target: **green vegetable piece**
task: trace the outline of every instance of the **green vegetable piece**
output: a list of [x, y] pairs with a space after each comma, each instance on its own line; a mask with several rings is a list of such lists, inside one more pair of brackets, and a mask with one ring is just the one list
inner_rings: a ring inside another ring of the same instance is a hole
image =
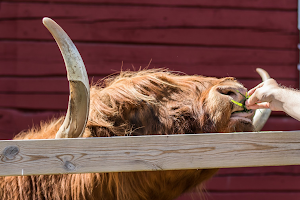
[[239, 112], [249, 112], [252, 110], [248, 110], [245, 105], [246, 100], [250, 98], [249, 97], [252, 95], [248, 95], [247, 91], [245, 95], [244, 95], [239, 91], [237, 89], [237, 92], [241, 94], [244, 98], [242, 101], [242, 103], [232, 100], [231, 101], [235, 104], [243, 108], [245, 110]]
[[233, 100], [231, 100], [232, 102], [241, 107], [245, 107], [244, 106], [243, 104]]

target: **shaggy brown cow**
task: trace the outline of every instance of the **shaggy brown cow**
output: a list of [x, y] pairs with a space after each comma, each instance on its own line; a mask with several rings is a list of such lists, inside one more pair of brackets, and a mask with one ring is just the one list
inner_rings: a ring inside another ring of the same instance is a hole
[[[254, 111], [246, 112], [242, 108], [231, 102], [231, 100], [241, 101], [245, 98], [241, 94], [246, 94], [246, 89], [233, 78], [214, 78], [199, 76], [178, 75], [165, 70], [148, 70], [136, 72], [122, 72], [119, 76], [108, 78], [102, 86], [92, 86], [90, 90], [90, 106], [89, 117], [87, 121], [89, 102], [89, 92], [86, 74], [79, 54], [69, 50], [75, 48], [68, 38], [57, 25], [49, 19], [44, 19], [44, 23], [57, 40], [63, 54], [69, 73], [70, 87], [71, 91], [69, 107], [66, 118], [63, 117], [43, 125], [38, 129], [33, 129], [18, 135], [14, 139], [37, 139], [71, 137], [100, 137], [160, 134], [174, 134], [220, 132], [253, 131], [252, 119]], [[140, 172], [75, 174], [5, 177], [1, 177], [0, 184], [0, 197], [7, 200], [33, 200], [38, 199], [57, 200], [61, 199], [68, 200], [170, 200], [197, 186], [214, 175], [218, 169]], [[72, 67], [79, 68], [79, 72], [73, 72]]]

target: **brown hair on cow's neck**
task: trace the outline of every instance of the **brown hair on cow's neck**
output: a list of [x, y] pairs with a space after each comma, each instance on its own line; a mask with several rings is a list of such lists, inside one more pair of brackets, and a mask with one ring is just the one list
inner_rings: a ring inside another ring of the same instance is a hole
[[[213, 87], [227, 80], [233, 84], [238, 83], [232, 78], [217, 79], [200, 76], [179, 75], [163, 70], [145, 70], [137, 72], [123, 72], [118, 76], [105, 79], [102, 85], [95, 85], [91, 87], [91, 103], [89, 120], [83, 136], [88, 137], [133, 136], [137, 135], [203, 133], [214, 132], [247, 131], [251, 130], [251, 124], [235, 123], [230, 122], [231, 106], [230, 102], [225, 102], [218, 97], [209, 97], [210, 92]], [[12, 177], [0, 178], [0, 195], [5, 199], [39, 199], [94, 200], [98, 199], [109, 200], [170, 200], [195, 187], [215, 174], [218, 169], [201, 169], [197, 170], [160, 171], [144, 172], [108, 173], [78, 174], [42, 176]], [[54, 138], [54, 137], [64, 119], [60, 118], [49, 123], [43, 124], [40, 129], [33, 129], [19, 135], [14, 139], [25, 139]]]

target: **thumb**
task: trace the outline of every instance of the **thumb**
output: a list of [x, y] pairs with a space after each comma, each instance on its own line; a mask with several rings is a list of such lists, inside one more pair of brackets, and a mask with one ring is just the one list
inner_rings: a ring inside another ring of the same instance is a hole
[[256, 95], [256, 92], [255, 92], [246, 100], [245, 105], [247, 106], [251, 106], [256, 104], [259, 100]]

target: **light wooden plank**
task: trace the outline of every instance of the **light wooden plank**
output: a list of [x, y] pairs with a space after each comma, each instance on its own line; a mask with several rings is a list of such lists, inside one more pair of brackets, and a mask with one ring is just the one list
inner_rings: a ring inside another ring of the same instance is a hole
[[1, 160], [0, 161], [0, 176], [15, 175], [50, 174], [73, 173], [132, 171], [148, 171], [205, 168], [226, 168], [258, 166], [300, 165], [300, 131], [292, 131], [290, 132], [228, 133], [194, 134], [188, 135], [123, 137], [97, 138], [45, 140], [0, 141]]

